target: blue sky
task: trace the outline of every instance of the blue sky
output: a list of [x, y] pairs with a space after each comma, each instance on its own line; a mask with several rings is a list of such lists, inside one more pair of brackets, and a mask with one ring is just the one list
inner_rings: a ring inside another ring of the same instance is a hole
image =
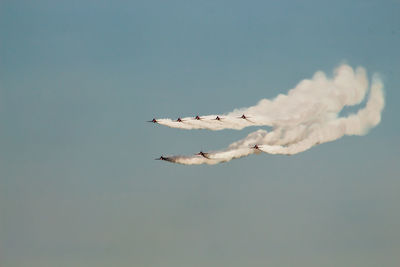
[[[99, 1], [4, 1], [0, 5], [0, 266], [317, 266], [398, 266], [400, 262], [399, 160], [400, 156], [399, 94], [400, 82], [400, 5], [397, 1]], [[221, 148], [255, 130], [209, 132], [205, 131], [183, 131], [149, 125], [143, 121], [156, 117], [172, 117], [220, 113], [255, 104], [260, 98], [271, 98], [290, 89], [319, 69], [329, 73], [342, 62], [366, 68], [369, 74], [379, 71], [385, 84], [386, 102], [381, 124], [364, 137], [345, 137], [294, 156], [255, 155], [215, 166], [180, 166], [152, 160], [161, 154], [189, 154], [197, 151]]]

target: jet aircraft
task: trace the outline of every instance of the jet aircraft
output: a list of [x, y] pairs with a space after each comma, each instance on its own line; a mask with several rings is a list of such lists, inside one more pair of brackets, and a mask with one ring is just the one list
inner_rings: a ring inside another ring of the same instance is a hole
[[244, 114], [241, 114], [243, 115], [237, 118], [242, 119], [249, 121], [247, 122], [251, 122], [253, 121], [249, 120], [249, 117]]
[[198, 153], [194, 155], [198, 155], [208, 159], [211, 159], [209, 157], [209, 153], [205, 153], [201, 151]]
[[163, 160], [168, 161], [169, 159], [169, 158], [162, 156], [159, 157], [161, 158], [157, 158], [154, 160]]
[[255, 151], [254, 152], [254, 153], [259, 154], [262, 152], [262, 151], [258, 145], [256, 144], [250, 148]]
[[256, 150], [260, 150], [259, 146], [256, 144], [252, 147], [251, 148]]

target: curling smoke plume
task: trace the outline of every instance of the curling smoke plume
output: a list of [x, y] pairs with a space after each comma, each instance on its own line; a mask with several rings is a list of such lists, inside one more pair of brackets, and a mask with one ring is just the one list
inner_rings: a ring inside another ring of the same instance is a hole
[[[167, 161], [183, 164], [215, 164], [246, 156], [250, 154], [263, 152], [271, 154], [279, 154], [292, 155], [309, 149], [315, 145], [336, 140], [345, 135], [364, 135], [372, 128], [379, 124], [384, 106], [384, 99], [383, 84], [377, 75], [373, 76], [370, 87], [365, 69], [360, 67], [354, 70], [349, 65], [342, 65], [334, 71], [334, 78], [329, 78], [321, 71], [316, 72], [312, 79], [302, 81], [285, 95], [281, 94], [274, 99], [263, 99], [255, 106], [235, 110], [227, 114], [202, 116], [196, 119], [192, 117], [182, 118], [181, 122], [168, 119], [157, 119], [157, 123], [170, 127], [184, 129], [206, 129], [211, 130], [234, 129], [239, 130], [249, 126], [268, 126], [273, 129], [269, 132], [260, 129], [250, 134], [245, 138], [234, 143], [224, 150], [209, 152], [203, 155], [165, 157]], [[369, 95], [365, 106], [356, 113], [341, 118], [339, 114], [344, 107], [359, 104]]]

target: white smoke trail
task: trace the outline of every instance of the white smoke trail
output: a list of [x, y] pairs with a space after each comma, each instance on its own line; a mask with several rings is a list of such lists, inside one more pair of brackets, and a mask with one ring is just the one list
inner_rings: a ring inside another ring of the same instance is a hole
[[[317, 72], [311, 80], [303, 80], [295, 88], [290, 90], [287, 95], [278, 95], [274, 100], [262, 99], [257, 105], [247, 108], [239, 109], [224, 115], [216, 115], [202, 116], [199, 121], [191, 117], [182, 118], [182, 122], [173, 121], [169, 119], [158, 119], [157, 123], [171, 127], [185, 129], [207, 129], [211, 130], [232, 129], [240, 129], [250, 126], [272, 126], [272, 131], [259, 130], [250, 134], [245, 138], [232, 144], [225, 150], [207, 153], [207, 158], [202, 155], [188, 156], [176, 156], [168, 157], [168, 161], [184, 164], [214, 164], [249, 155], [249, 154], [263, 152], [271, 154], [284, 154], [291, 155], [307, 150], [315, 145], [335, 140], [345, 135], [364, 135], [372, 128], [379, 124], [384, 104], [383, 82], [375, 75], [369, 88], [366, 72], [363, 68], [359, 67], [355, 71], [347, 65], [342, 65], [335, 70], [333, 79], [327, 78], [323, 72]], [[365, 98], [369, 90], [369, 97], [365, 107], [359, 110], [356, 114], [352, 114], [346, 117], [339, 117], [339, 114], [344, 107], [360, 104]], [[216, 121], [217, 116], [222, 119]], [[251, 146], [258, 145], [258, 149]], [[244, 114], [246, 118], [240, 118]]]

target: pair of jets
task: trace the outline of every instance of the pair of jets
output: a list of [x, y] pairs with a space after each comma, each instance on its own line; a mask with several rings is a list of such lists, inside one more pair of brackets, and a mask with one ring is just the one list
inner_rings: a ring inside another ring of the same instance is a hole
[[[200, 152], [195, 154], [196, 155], [201, 156], [207, 159], [210, 159], [209, 155], [211, 154], [201, 151]], [[170, 161], [170, 158], [168, 157], [160, 156], [160, 158], [156, 158], [155, 160], [159, 160]], [[257, 144], [255, 145], [254, 146], [250, 148], [256, 150], [259, 152], [261, 152], [261, 151], [258, 145]]]
[[[210, 159], [209, 155], [210, 154], [202, 151], [199, 151], [201, 152], [194, 154], [200, 156], [201, 156], [207, 159]], [[157, 158], [154, 160], [162, 160], [169, 161], [170, 159], [170, 158], [162, 156], [159, 157], [161, 158]]]
[[[243, 114], [243, 115], [239, 117], [237, 118], [248, 120], [248, 117]], [[154, 117], [152, 120], [146, 122], [158, 123], [158, 122]], [[197, 116], [193, 118], [196, 120], [200, 120], [204, 119], [202, 118], [197, 115]], [[224, 118], [220, 118], [219, 116], [215, 116], [217, 117], [213, 120], [217, 120], [220, 121]], [[183, 121], [180, 117], [175, 121], [178, 122], [183, 122]]]

